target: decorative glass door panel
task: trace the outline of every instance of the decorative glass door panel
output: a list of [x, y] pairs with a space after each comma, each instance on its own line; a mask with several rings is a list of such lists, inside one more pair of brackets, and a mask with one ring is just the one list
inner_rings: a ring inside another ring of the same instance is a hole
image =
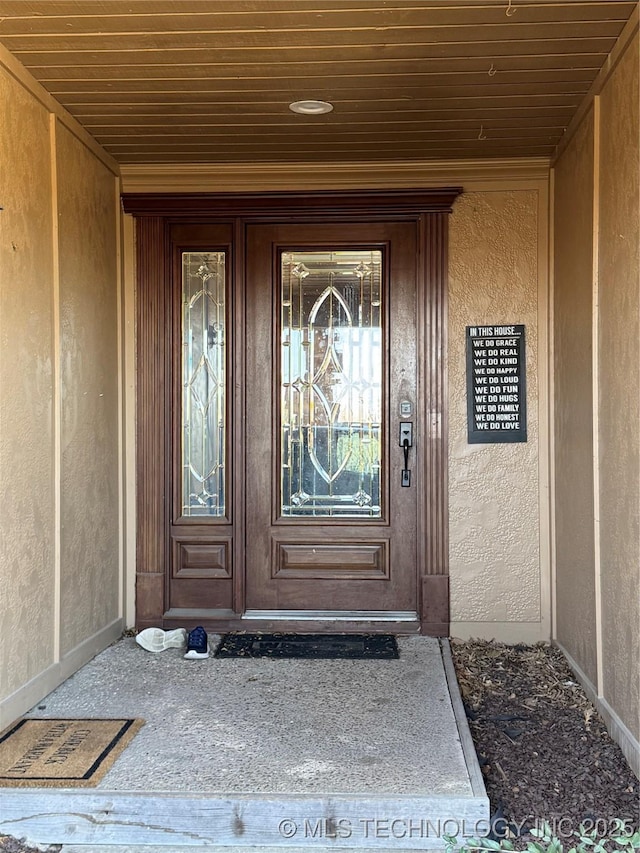
[[182, 252], [182, 515], [189, 517], [221, 517], [225, 515], [226, 372], [225, 335], [226, 331], [225, 280], [225, 252]]
[[382, 251], [372, 250], [282, 252], [281, 261], [280, 315], [281, 319], [281, 400], [280, 423], [281, 495], [280, 510], [283, 517], [329, 518], [338, 517], [381, 518], [380, 482], [382, 443], [384, 342], [382, 290]]

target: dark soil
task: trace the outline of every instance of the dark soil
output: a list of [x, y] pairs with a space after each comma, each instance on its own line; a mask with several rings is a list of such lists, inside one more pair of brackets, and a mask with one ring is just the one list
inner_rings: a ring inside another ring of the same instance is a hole
[[497, 642], [453, 640], [452, 650], [458, 681], [494, 817], [494, 836], [523, 837], [546, 820], [559, 838], [566, 840], [581, 823], [603, 835], [609, 835], [614, 818], [624, 820], [628, 828], [638, 829], [640, 822], [640, 784], [593, 706], [586, 697], [561, 652], [546, 644], [508, 646]]
[[56, 853], [61, 850], [61, 846], [57, 845], [46, 847], [38, 848], [26, 845], [26, 844], [12, 837], [6, 836], [0, 836], [0, 851], [4, 851], [4, 853], [42, 853], [42, 851], [47, 851], [47, 853]]

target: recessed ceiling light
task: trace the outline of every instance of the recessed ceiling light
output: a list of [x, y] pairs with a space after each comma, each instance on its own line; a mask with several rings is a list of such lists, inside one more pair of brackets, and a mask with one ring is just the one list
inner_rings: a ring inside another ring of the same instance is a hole
[[290, 104], [289, 109], [296, 113], [307, 115], [319, 115], [328, 113], [332, 111], [334, 107], [331, 103], [318, 100], [302, 100]]

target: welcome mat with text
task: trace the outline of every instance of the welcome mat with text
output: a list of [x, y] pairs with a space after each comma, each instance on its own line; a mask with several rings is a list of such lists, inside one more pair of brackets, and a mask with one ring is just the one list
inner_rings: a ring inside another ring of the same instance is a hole
[[239, 634], [225, 634], [215, 652], [215, 657], [256, 657], [279, 658], [354, 659], [397, 659], [399, 655], [396, 640], [392, 635], [338, 634], [329, 635], [317, 634]]
[[0, 787], [63, 787], [96, 786], [145, 722], [138, 719], [22, 719], [0, 735]]

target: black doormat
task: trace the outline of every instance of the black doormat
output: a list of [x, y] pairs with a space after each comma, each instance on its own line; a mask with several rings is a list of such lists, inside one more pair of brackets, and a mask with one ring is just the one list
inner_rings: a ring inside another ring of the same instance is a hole
[[338, 659], [399, 659], [399, 654], [395, 637], [391, 635], [341, 634], [326, 635], [322, 634], [248, 634], [232, 633], [223, 636], [215, 652], [215, 657], [292, 658]]

